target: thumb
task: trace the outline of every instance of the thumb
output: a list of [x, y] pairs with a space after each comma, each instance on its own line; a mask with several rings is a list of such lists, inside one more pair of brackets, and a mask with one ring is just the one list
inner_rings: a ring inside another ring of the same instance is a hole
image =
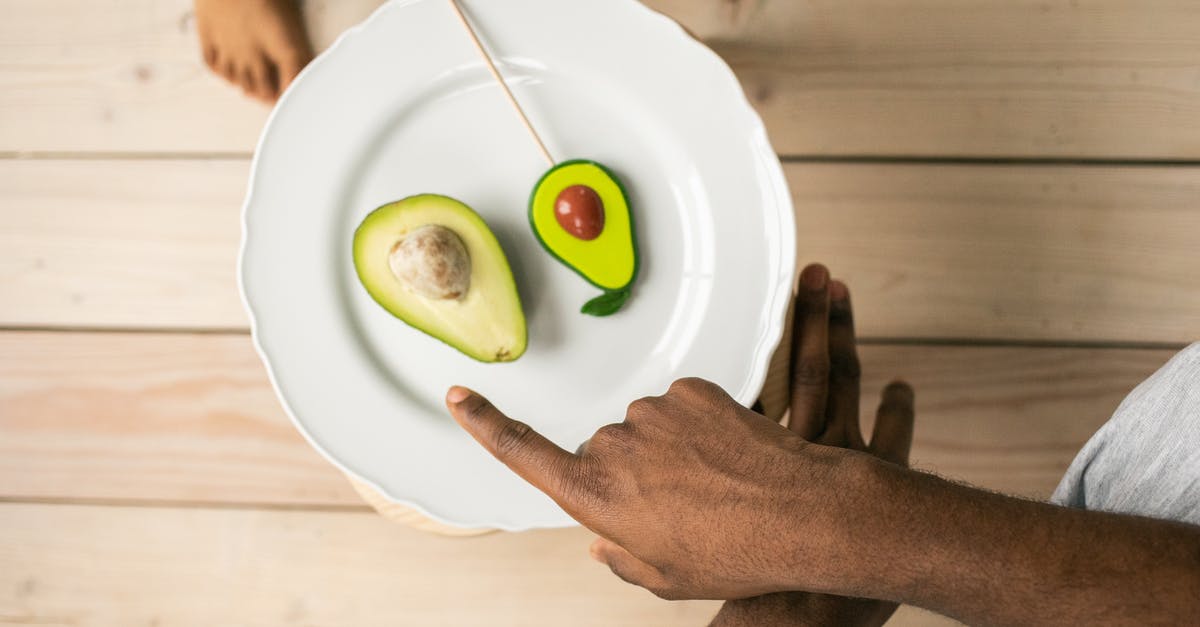
[[579, 492], [572, 489], [572, 482], [577, 480], [580, 468], [579, 458], [559, 447], [525, 424], [507, 417], [484, 397], [466, 388], [456, 386], [449, 389], [446, 398], [446, 405], [457, 423], [494, 456], [521, 477], [565, 507], [568, 495]]
[[665, 588], [665, 580], [659, 570], [638, 558], [622, 547], [600, 536], [589, 546], [589, 552], [593, 559], [608, 566], [617, 577], [628, 583], [645, 588], [657, 594]]

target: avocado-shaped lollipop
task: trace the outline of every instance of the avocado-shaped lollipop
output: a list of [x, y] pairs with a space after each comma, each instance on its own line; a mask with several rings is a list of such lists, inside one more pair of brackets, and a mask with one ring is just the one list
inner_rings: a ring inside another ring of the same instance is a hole
[[546, 173], [534, 188], [530, 201], [529, 217], [533, 231], [544, 248], [554, 257], [605, 293], [587, 302], [582, 309], [583, 313], [596, 316], [607, 316], [619, 310], [629, 297], [631, 285], [636, 278], [639, 266], [633, 218], [625, 192], [616, 176], [600, 164], [591, 161], [575, 160], [559, 164]]
[[535, 235], [548, 252], [605, 293], [584, 304], [581, 312], [596, 316], [608, 316], [618, 311], [629, 298], [639, 265], [633, 218], [627, 196], [617, 177], [608, 169], [593, 161], [575, 160], [557, 163], [502, 76], [495, 62], [456, 0], [449, 0], [449, 4], [496, 82], [550, 167], [537, 184], [531, 196], [529, 216]]

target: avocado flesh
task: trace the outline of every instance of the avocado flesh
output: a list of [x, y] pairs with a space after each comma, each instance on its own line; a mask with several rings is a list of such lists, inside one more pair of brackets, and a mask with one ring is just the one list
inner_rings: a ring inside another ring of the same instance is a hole
[[[637, 274], [639, 265], [633, 217], [626, 194], [616, 176], [600, 164], [591, 161], [577, 160], [561, 163], [545, 174], [534, 189], [530, 203], [530, 219], [533, 230], [541, 244], [549, 253], [595, 286], [606, 292], [597, 301], [604, 299], [608, 305], [584, 311], [595, 315], [609, 315], [622, 305]], [[578, 184], [594, 189], [602, 201], [604, 210], [604, 227], [599, 236], [592, 240], [583, 240], [566, 231], [555, 217], [557, 199], [564, 190]]]
[[[410, 197], [378, 208], [366, 217], [354, 234], [353, 257], [359, 279], [371, 297], [391, 314], [415, 328], [482, 362], [504, 362], [516, 360], [525, 352], [527, 344], [526, 322], [510, 266], [495, 236], [480, 216], [466, 205], [449, 197], [428, 194]], [[395, 276], [389, 262], [392, 251], [401, 240], [416, 229], [430, 225], [442, 226], [455, 233], [465, 246], [470, 262], [469, 288], [459, 299], [440, 299], [423, 296]]]

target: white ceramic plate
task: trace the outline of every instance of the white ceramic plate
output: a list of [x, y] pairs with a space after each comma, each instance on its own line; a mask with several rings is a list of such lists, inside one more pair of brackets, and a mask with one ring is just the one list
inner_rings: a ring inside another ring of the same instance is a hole
[[[344, 36], [301, 75], [274, 112], [258, 147], [245, 211], [241, 279], [257, 345], [288, 413], [312, 444], [340, 468], [392, 499], [448, 524], [513, 530], [574, 524], [553, 502], [495, 461], [449, 419], [441, 398], [452, 383], [470, 386], [571, 451], [603, 424], [621, 421], [629, 401], [663, 393], [676, 378], [696, 375], [718, 383], [743, 404], [752, 403], [761, 388], [769, 358], [780, 337], [795, 260], [792, 208], [782, 171], [761, 124], [727, 65], [673, 22], [632, 0], [465, 0], [465, 7], [556, 159], [591, 158], [615, 170], [627, 187], [636, 220], [643, 267], [631, 301], [614, 317], [599, 319], [580, 315], [579, 307], [599, 292], [542, 250], [529, 228], [526, 203], [533, 186], [547, 168], [504, 100], [444, 0], [394, 0]], [[479, 364], [395, 319], [371, 300], [356, 278], [350, 251], [353, 231], [368, 212], [387, 202], [425, 191], [450, 195], [468, 203], [488, 221], [510, 258], [528, 320], [530, 342], [527, 354], [512, 365]]]

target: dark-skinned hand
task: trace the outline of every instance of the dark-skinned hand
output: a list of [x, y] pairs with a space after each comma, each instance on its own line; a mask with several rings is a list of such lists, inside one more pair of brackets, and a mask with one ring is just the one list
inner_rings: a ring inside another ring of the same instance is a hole
[[[792, 417], [788, 428], [807, 440], [823, 445], [865, 451], [895, 464], [907, 465], [912, 436], [914, 405], [913, 390], [905, 384], [897, 382], [885, 387], [876, 415], [875, 427], [869, 446], [864, 442], [859, 425], [860, 372], [849, 292], [845, 284], [838, 281], [828, 282], [828, 289], [813, 289], [827, 280], [828, 271], [820, 266], [809, 266], [802, 274], [801, 289], [796, 299], [791, 360], [792, 380]], [[861, 626], [884, 624], [896, 609], [895, 603], [806, 592], [781, 592], [725, 603], [712, 623], [713, 627], [818, 625]], [[824, 412], [817, 411], [816, 406], [824, 406]]]
[[[665, 395], [637, 400], [629, 406], [624, 422], [603, 427], [575, 454], [564, 450], [521, 422], [509, 418], [482, 397], [460, 386], [450, 389], [446, 402], [454, 418], [493, 455], [557, 502], [570, 515], [600, 536], [591, 551], [620, 577], [668, 599], [696, 598], [736, 599], [795, 589], [829, 591], [848, 574], [840, 557], [853, 553], [855, 538], [842, 523], [860, 509], [876, 463], [865, 453], [810, 443], [802, 435], [818, 435], [788, 430], [737, 403], [716, 385], [697, 379], [684, 379], [673, 384]], [[842, 406], [848, 399], [827, 397], [828, 386], [818, 384], [817, 371], [799, 367], [792, 406], [796, 425], [823, 424], [827, 405]], [[803, 344], [814, 355], [825, 352], [827, 340]], [[826, 272], [814, 291], [828, 292]]]

